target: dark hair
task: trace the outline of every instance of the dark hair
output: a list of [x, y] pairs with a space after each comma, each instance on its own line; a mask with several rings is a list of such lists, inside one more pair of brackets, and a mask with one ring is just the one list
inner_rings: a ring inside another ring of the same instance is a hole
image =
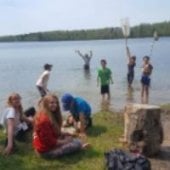
[[144, 56], [143, 59], [151, 60], [150, 59], [150, 57], [148, 56]]
[[45, 70], [49, 70], [52, 66], [51, 64], [45, 64], [44, 67]]
[[105, 59], [101, 59], [101, 62], [106, 64], [107, 63]]
[[132, 56], [131, 58], [135, 61], [136, 61], [136, 56]]

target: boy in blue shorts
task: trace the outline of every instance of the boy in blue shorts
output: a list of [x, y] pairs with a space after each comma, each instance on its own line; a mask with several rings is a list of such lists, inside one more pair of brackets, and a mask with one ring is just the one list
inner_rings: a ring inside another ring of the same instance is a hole
[[67, 93], [63, 95], [61, 100], [62, 100], [63, 107], [65, 111], [69, 111], [70, 113], [70, 114], [67, 119], [66, 125], [74, 125], [74, 126], [78, 132], [80, 132], [81, 135], [85, 135], [86, 133], [86, 129], [91, 126], [92, 126], [91, 112], [91, 108], [89, 104], [82, 98], [78, 97], [74, 97], [70, 94]]
[[149, 92], [150, 82], [150, 76], [152, 73], [153, 67], [150, 63], [150, 57], [146, 56], [144, 56], [143, 59], [142, 73], [141, 82], [142, 88], [141, 93], [141, 97], [142, 103], [148, 103]]

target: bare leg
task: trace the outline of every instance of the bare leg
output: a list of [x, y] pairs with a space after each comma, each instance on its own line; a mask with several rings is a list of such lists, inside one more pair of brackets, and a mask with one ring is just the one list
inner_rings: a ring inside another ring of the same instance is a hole
[[108, 102], [109, 102], [111, 98], [110, 91], [107, 95], [107, 98]]
[[145, 89], [145, 101], [147, 105], [149, 101], [148, 102], [149, 98], [149, 86], [146, 86]]
[[105, 94], [102, 94], [102, 103], [104, 103], [105, 99]]
[[144, 89], [144, 85], [142, 83], [141, 96], [141, 103], [144, 103], [144, 94], [145, 90]]

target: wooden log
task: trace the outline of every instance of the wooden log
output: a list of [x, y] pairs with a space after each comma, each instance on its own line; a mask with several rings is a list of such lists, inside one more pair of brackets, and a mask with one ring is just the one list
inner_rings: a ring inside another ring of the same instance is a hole
[[160, 149], [161, 144], [163, 140], [163, 131], [161, 123], [161, 119], [160, 116], [161, 110], [159, 106], [142, 104], [127, 104], [125, 108], [124, 119], [125, 123], [124, 132], [124, 140], [127, 141], [130, 150], [137, 152], [141, 152], [147, 156], [152, 156], [158, 153]]

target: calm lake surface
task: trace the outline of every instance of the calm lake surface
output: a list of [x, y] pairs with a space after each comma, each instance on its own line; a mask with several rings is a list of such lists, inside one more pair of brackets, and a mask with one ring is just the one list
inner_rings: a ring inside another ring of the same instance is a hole
[[[111, 100], [110, 109], [114, 109], [118, 110], [123, 109], [126, 103], [131, 102], [140, 102], [140, 90], [141, 86], [140, 83], [142, 59], [143, 55], [149, 55], [153, 38], [146, 38], [144, 39], [129, 39], [128, 43], [132, 54], [137, 55], [137, 65], [135, 69], [135, 79], [133, 85], [133, 91], [129, 92], [127, 86], [126, 80], [127, 66], [127, 62], [125, 50], [125, 44], [124, 40], [109, 40], [87, 41], [73, 41], [51, 42], [5, 43], [0, 43], [0, 101], [0, 110], [4, 107], [8, 95], [12, 92], [17, 92], [21, 94], [24, 107], [35, 106], [40, 96], [35, 86], [36, 80], [42, 72], [44, 63], [54, 64], [48, 86], [51, 91], [57, 93], [61, 97], [65, 92], [69, 92], [77, 96], [81, 96], [89, 101], [92, 107], [94, 112], [101, 110], [101, 101], [100, 90], [96, 82], [97, 70], [100, 66], [100, 60], [104, 58], [108, 61], [108, 67], [112, 70], [114, 83], [111, 87]], [[154, 45], [153, 53], [151, 59], [154, 68], [151, 80], [150, 97], [149, 104], [157, 104], [170, 103], [170, 38], [161, 38]], [[78, 48], [83, 54], [91, 50], [93, 51], [93, 57], [91, 61], [91, 67], [90, 72], [84, 72], [83, 67], [83, 60], [75, 52]]]

